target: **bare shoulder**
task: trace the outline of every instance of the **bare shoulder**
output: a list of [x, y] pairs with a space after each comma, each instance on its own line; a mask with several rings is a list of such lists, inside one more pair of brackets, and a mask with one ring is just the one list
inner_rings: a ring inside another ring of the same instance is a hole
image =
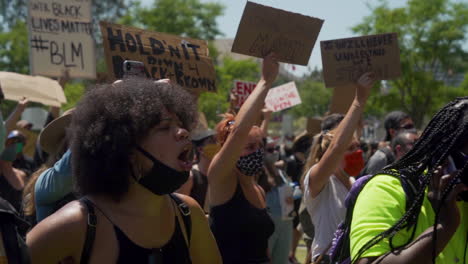
[[85, 206], [81, 202], [77, 201], [72, 201], [64, 206], [56, 212], [45, 219], [37, 225], [47, 225], [52, 224], [62, 226], [73, 227], [77, 227], [81, 225], [85, 225], [86, 223], [88, 212]]
[[87, 225], [87, 210], [79, 201], [74, 201], [69, 203], [53, 214], [37, 224], [27, 235], [27, 243], [31, 257], [31, 259], [38, 261], [37, 263], [55, 263], [67, 257], [76, 257], [81, 251], [82, 245], [84, 241]]

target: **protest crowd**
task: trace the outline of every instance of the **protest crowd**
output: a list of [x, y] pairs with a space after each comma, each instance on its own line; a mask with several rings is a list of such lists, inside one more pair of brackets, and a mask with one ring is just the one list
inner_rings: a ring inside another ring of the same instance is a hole
[[[60, 96], [55, 98], [57, 104], [32, 96], [10, 96], [13, 83], [0, 74], [1, 99], [17, 101], [17, 105], [4, 121], [0, 118], [0, 263], [184, 263], [266, 264], [467, 263], [468, 225], [468, 97], [458, 97], [448, 102], [419, 130], [412, 115], [398, 109], [387, 113], [381, 121], [386, 136], [370, 142], [363, 135], [367, 103], [381, 81], [398, 78], [400, 74], [398, 46], [397, 33], [325, 41], [321, 43], [326, 87], [345, 86], [353, 91], [343, 111], [327, 111], [316, 128], [273, 136], [270, 129], [274, 114], [302, 103], [293, 82], [277, 86], [281, 63], [307, 63], [315, 40], [308, 44], [311, 49], [304, 51], [293, 39], [260, 43], [255, 39], [245, 46], [236, 38], [231, 51], [260, 58], [260, 76], [256, 83], [245, 83], [249, 94], [230, 93], [231, 108], [219, 117], [218, 123], [210, 128], [198, 112], [197, 101], [201, 92], [216, 92], [215, 70], [204, 41], [101, 22], [104, 51], [110, 77], [90, 85], [78, 103], [66, 111], [60, 110]], [[21, 117], [32, 102], [50, 106], [43, 127], [34, 138], [32, 122]], [[60, 69], [50, 84], [55, 84], [59, 91], [77, 75], [71, 71]], [[288, 12], [247, 2], [245, 14], [264, 8], [264, 15]], [[241, 21], [238, 33], [243, 39], [255, 38], [246, 21]], [[260, 17], [248, 23], [267, 23]], [[316, 18], [308, 17], [301, 21], [306, 24]], [[91, 35], [90, 29], [76, 34]], [[300, 256], [296, 253], [304, 248], [306, 253]], [[233, 91], [245, 85], [236, 83]]]

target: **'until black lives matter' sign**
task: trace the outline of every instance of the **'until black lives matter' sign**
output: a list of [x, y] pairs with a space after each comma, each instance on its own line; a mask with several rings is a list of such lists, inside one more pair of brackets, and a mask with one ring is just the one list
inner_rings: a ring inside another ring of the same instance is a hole
[[123, 76], [123, 62], [127, 60], [142, 61], [145, 66], [145, 73], [147, 77], [157, 79], [169, 79], [183, 87], [188, 89], [193, 92], [198, 93], [205, 91], [216, 92], [216, 75], [213, 62], [209, 56], [208, 46], [206, 41], [188, 38], [162, 33], [149, 31], [137, 28], [104, 22], [100, 22], [101, 31], [103, 36], [105, 55], [109, 71], [114, 79], [121, 79]]
[[371, 35], [359, 37], [324, 41], [321, 41], [321, 47], [323, 70], [324, 79], [327, 87], [336, 87], [354, 83], [363, 73], [371, 71], [375, 74], [377, 79], [386, 80], [398, 78], [401, 74], [400, 55], [398, 44], [398, 38], [396, 33], [386, 33], [388, 34]]
[[93, 30], [91, 10], [91, 0], [30, 0], [28, 6], [28, 19], [30, 51], [30, 69], [32, 75], [41, 75], [53, 77], [61, 77], [63, 69], [68, 69], [70, 77], [93, 79], [96, 77], [96, 69], [95, 42], [93, 38]]

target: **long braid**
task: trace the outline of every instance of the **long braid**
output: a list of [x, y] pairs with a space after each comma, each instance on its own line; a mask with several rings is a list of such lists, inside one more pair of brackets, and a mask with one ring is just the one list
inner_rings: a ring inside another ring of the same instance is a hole
[[[353, 258], [352, 263], [359, 259], [361, 255], [385, 238], [389, 238], [390, 248], [394, 251], [393, 238], [401, 229], [413, 227], [412, 235], [407, 242], [411, 242], [415, 233], [415, 227], [426, 193], [425, 191], [431, 180], [435, 169], [445, 161], [451, 152], [459, 147], [459, 144], [468, 133], [467, 122], [463, 121], [468, 105], [468, 97], [463, 97], [452, 101], [436, 113], [415, 145], [404, 157], [383, 169], [382, 174], [389, 174], [398, 178], [405, 177], [410, 181], [418, 186], [415, 199], [411, 204], [407, 202], [406, 213], [391, 227], [387, 230], [377, 235], [366, 243], [359, 251], [357, 255]], [[447, 187], [444, 193], [445, 197], [449, 193], [455, 184], [454, 180]], [[435, 226], [437, 225], [438, 218], [438, 214], [436, 211]], [[435, 261], [435, 249], [434, 247], [433, 258]], [[427, 173], [423, 173], [427, 169]], [[436, 240], [435, 231], [434, 236]]]

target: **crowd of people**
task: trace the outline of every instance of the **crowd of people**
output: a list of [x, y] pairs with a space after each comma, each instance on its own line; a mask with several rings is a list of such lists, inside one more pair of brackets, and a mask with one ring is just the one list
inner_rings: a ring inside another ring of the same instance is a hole
[[[295, 137], [286, 134], [282, 140], [267, 135], [271, 112], [264, 108], [264, 101], [278, 74], [278, 62], [274, 53], [264, 57], [261, 78], [253, 92], [239, 109], [225, 114], [214, 129], [197, 127], [196, 99], [188, 92], [169, 80], [157, 81], [134, 77], [92, 87], [74, 108], [59, 116], [57, 107], [50, 109], [49, 117], [37, 140], [34, 158], [22, 152], [29, 139], [22, 131], [32, 129], [32, 124], [19, 118], [29, 101], [23, 99], [6, 121], [0, 120], [0, 232], [0, 257], [8, 263], [229, 263], [236, 264], [347, 263], [465, 263], [468, 240], [467, 172], [468, 156], [468, 98], [458, 98], [444, 106], [431, 120], [423, 132], [417, 131], [410, 115], [400, 111], [390, 112], [383, 121], [387, 136], [380, 142], [361, 143], [362, 119], [367, 100], [377, 80], [372, 72], [363, 74], [356, 82], [356, 94], [346, 114], [332, 114], [324, 117], [320, 133], [315, 135], [305, 132]], [[306, 259], [296, 259], [296, 251], [302, 238], [308, 247]]]

